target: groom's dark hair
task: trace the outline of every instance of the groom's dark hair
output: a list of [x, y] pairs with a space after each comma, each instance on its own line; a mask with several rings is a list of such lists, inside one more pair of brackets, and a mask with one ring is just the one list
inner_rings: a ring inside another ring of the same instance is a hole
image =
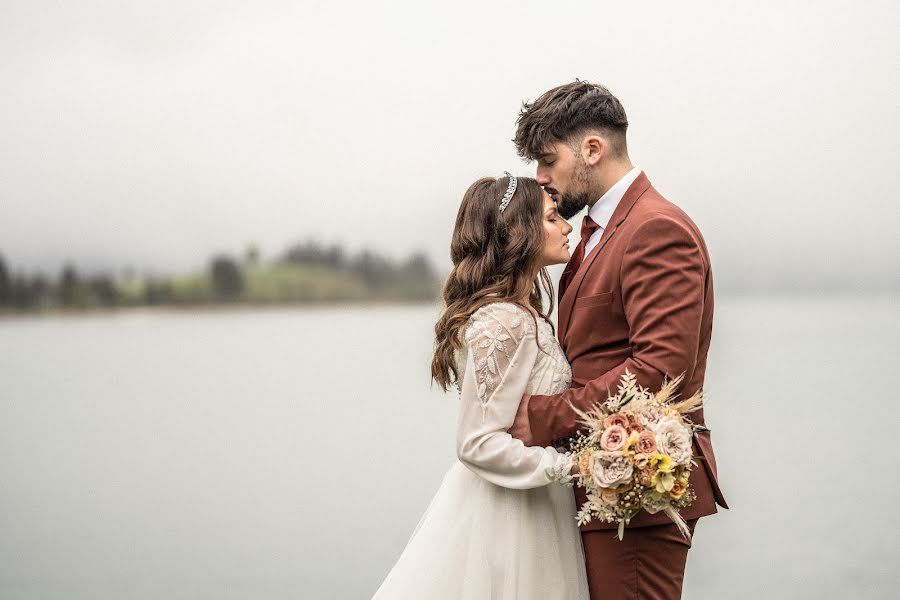
[[582, 136], [593, 130], [605, 135], [611, 143], [613, 154], [619, 157], [627, 152], [626, 135], [628, 120], [622, 104], [605, 86], [575, 79], [576, 81], [556, 87], [546, 92], [532, 103], [524, 102], [518, 118], [516, 134], [513, 140], [520, 156], [533, 161], [541, 156], [550, 145], [562, 141], [574, 146], [580, 143]]

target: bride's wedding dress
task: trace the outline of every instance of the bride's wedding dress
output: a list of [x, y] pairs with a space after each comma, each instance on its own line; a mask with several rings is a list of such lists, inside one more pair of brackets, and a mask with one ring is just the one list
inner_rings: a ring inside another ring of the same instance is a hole
[[548, 324], [515, 305], [495, 302], [475, 311], [466, 328], [464, 349], [456, 356], [461, 379], [457, 447], [458, 460], [450, 469], [397, 562], [372, 600], [585, 600], [589, 599], [580, 534], [574, 518], [576, 507], [571, 488], [561, 484], [569, 479], [570, 457], [551, 448], [527, 447], [506, 432], [513, 422], [521, 397], [526, 394], [553, 394], [567, 389], [571, 383], [571, 369]]

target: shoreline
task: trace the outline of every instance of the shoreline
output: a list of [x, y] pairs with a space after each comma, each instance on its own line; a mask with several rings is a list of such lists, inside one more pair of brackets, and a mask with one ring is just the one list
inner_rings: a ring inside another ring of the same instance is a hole
[[[373, 300], [335, 300], [289, 303], [252, 303], [246, 302], [180, 305], [173, 304], [80, 308], [65, 308], [57, 307], [33, 310], [19, 310], [0, 308], [0, 322], [24, 319], [57, 318], [76, 318], [83, 317], [152, 314], [196, 314], [274, 312], [279, 310], [308, 311], [351, 309], [419, 307], [440, 306], [440, 297], [433, 300], [395, 299]], [[737, 291], [721, 292], [716, 295], [717, 300], [739, 300], [749, 301], [762, 298], [772, 298], [819, 301], [824, 300], [857, 299], [879, 300], [900, 298], [900, 291], [859, 291], [855, 290], [823, 291], [783, 291], [779, 292], [759, 291]]]
[[375, 308], [420, 306], [425, 307], [438, 305], [439, 299], [431, 300], [348, 300], [287, 303], [244, 303], [240, 302], [216, 304], [178, 305], [152, 305], [80, 308], [62, 308], [58, 307], [25, 311], [0, 309], [0, 321], [24, 318], [69, 318], [145, 314], [182, 314], [272, 312], [280, 310], [291, 310], [306, 311], [315, 310]]

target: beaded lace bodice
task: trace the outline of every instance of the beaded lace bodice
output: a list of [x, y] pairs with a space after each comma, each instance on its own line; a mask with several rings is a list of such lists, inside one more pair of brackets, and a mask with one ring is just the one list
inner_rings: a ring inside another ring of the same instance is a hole
[[561, 393], [570, 387], [572, 379], [571, 368], [555, 336], [551, 325], [542, 318], [534, 318], [518, 305], [497, 302], [483, 307], [473, 314], [464, 333], [466, 343], [457, 354], [457, 367], [461, 378], [457, 383], [458, 389], [462, 389], [469, 346], [475, 341], [474, 354], [475, 373], [478, 379], [478, 394], [482, 402], [486, 402], [500, 381], [501, 375], [509, 367], [510, 355], [525, 338], [533, 338], [538, 347], [537, 358], [531, 369], [525, 393], [530, 395]]

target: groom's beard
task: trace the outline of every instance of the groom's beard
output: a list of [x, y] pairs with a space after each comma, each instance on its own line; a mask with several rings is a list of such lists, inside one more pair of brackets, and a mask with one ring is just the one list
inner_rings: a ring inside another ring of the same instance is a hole
[[569, 219], [573, 217], [580, 211], [588, 205], [590, 201], [590, 195], [585, 191], [575, 194], [562, 194], [558, 203], [557, 208], [558, 214], [565, 219]]
[[576, 168], [573, 174], [569, 192], [561, 194], [557, 207], [558, 214], [565, 219], [569, 219], [573, 217], [580, 211], [590, 204], [592, 198], [590, 180], [590, 174], [587, 166], [582, 159], [580, 163]]

